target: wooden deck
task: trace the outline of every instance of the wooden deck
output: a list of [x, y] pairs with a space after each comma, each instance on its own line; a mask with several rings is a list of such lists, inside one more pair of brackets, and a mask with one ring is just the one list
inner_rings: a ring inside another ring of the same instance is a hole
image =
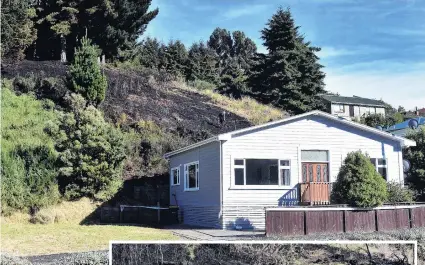
[[308, 204], [312, 205], [329, 204], [330, 202], [330, 196], [332, 187], [332, 183], [330, 182], [309, 182], [307, 183], [301, 183], [300, 186], [300, 195], [301, 204]]

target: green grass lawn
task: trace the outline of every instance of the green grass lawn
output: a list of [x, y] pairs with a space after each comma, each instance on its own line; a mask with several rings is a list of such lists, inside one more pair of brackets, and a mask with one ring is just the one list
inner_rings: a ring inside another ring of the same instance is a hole
[[62, 223], [43, 225], [39, 224], [19, 223], [1, 223], [1, 246], [2, 252], [19, 255], [35, 255], [61, 253], [108, 249], [109, 245], [109, 240], [173, 240], [178, 238], [168, 231], [158, 229], [135, 226], [113, 225], [89, 225], [67, 224]]

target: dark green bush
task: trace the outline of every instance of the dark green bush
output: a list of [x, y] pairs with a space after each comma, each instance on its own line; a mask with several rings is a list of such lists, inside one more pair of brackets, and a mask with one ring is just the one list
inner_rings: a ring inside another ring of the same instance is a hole
[[107, 82], [106, 77], [102, 72], [100, 65], [98, 63], [98, 57], [100, 52], [97, 46], [91, 44], [91, 40], [85, 37], [83, 37], [81, 41], [81, 47], [76, 50], [74, 57], [74, 61], [70, 66], [70, 86], [73, 91], [82, 95], [86, 99], [88, 103], [96, 105], [104, 100], [107, 87]]
[[357, 207], [373, 207], [381, 205], [387, 200], [388, 196], [386, 182], [380, 174], [376, 170], [367, 155], [362, 154], [360, 150], [356, 152], [352, 152], [347, 155], [341, 168], [338, 175], [337, 180], [334, 184], [331, 195], [331, 200], [333, 203], [346, 204]]
[[112, 197], [120, 187], [122, 183], [121, 177], [123, 162], [125, 158], [125, 151], [123, 141], [123, 135], [120, 130], [105, 121], [102, 113], [93, 106], [86, 107], [86, 102], [82, 96], [77, 94], [72, 94], [67, 98], [69, 107], [68, 112], [61, 113], [57, 123], [50, 123], [46, 131], [52, 136], [55, 141], [55, 147], [58, 153], [58, 179], [60, 189], [67, 199], [75, 199], [86, 196], [90, 198], [102, 200], [106, 200]]
[[388, 182], [387, 185], [388, 197], [386, 202], [390, 203], [407, 202], [413, 202], [414, 200], [414, 192], [408, 188], [405, 187], [397, 183], [392, 182]]

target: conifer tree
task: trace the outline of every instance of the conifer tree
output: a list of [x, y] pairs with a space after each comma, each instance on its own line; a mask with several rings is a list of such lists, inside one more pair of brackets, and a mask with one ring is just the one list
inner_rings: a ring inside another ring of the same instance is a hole
[[219, 75], [218, 68], [216, 68], [219, 59], [214, 50], [210, 49], [203, 41], [198, 43], [194, 43], [190, 48], [188, 54], [188, 65], [186, 75], [186, 79], [193, 81], [197, 79], [206, 81], [215, 84], [219, 84]]
[[188, 56], [188, 54], [184, 44], [180, 41], [178, 40], [176, 41], [170, 41], [165, 50], [165, 62], [166, 66], [165, 68], [167, 71], [175, 76], [185, 76]]
[[318, 63], [319, 58], [314, 54], [321, 49], [310, 45], [299, 32], [299, 27], [296, 26], [289, 9], [285, 10], [281, 8], [272, 17], [267, 24], [267, 27], [262, 30], [262, 38], [268, 50], [268, 54], [257, 56], [249, 82], [252, 93], [257, 99], [265, 103], [271, 103], [288, 111], [295, 114], [301, 113], [315, 109], [322, 109], [322, 104], [317, 95], [325, 92], [324, 87], [324, 73], [320, 70], [323, 66]]
[[91, 40], [85, 37], [81, 41], [81, 48], [76, 49], [74, 61], [70, 67], [70, 86], [73, 91], [80, 94], [91, 104], [96, 105], [104, 101], [107, 84], [106, 76], [102, 72], [97, 59], [100, 53], [97, 46], [91, 44]]

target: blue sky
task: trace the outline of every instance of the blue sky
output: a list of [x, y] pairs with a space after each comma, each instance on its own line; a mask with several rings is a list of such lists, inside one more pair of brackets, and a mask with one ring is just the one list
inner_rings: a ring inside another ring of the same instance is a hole
[[235, 0], [152, 0], [152, 7], [159, 7], [159, 15], [150, 23], [144, 36], [156, 37], [165, 42], [171, 39], [179, 39], [189, 46], [196, 41], [208, 39], [214, 28], [219, 27], [231, 30], [240, 30], [256, 42], [259, 51], [265, 51], [260, 38], [260, 31], [279, 6], [290, 7], [297, 25], [301, 26], [300, 32], [314, 45], [323, 48], [318, 54], [325, 69], [327, 90], [349, 96], [354, 95], [385, 100], [395, 106], [401, 105], [409, 109], [416, 107], [425, 107], [425, 0], [277, 0], [273, 1]]

